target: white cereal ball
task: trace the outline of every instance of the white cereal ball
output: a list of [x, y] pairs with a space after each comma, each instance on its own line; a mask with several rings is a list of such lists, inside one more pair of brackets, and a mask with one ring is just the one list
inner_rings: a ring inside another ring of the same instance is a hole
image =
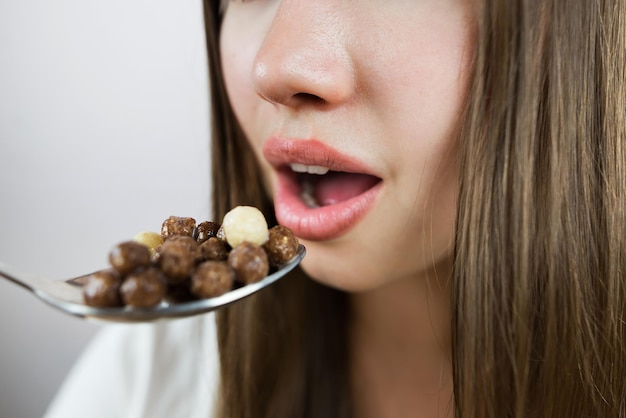
[[237, 206], [228, 212], [224, 217], [222, 224], [222, 228], [227, 242], [233, 248], [245, 241], [261, 246], [269, 240], [269, 232], [267, 223], [263, 214], [259, 209], [249, 206]]
[[160, 233], [148, 231], [138, 232], [133, 238], [133, 241], [140, 243], [148, 247], [150, 250], [151, 255], [154, 255], [156, 248], [163, 243], [163, 240]]

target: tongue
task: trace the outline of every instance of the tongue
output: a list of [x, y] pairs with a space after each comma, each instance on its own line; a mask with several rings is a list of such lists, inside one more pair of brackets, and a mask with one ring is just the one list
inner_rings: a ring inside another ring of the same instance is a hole
[[361, 194], [373, 187], [380, 179], [371, 175], [337, 172], [330, 172], [325, 175], [319, 176], [316, 180], [314, 190], [314, 198], [320, 206], [326, 206], [336, 204], [345, 201]]

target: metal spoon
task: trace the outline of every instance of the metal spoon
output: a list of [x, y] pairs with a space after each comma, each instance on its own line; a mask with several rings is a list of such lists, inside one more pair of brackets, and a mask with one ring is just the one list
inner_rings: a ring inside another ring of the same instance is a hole
[[273, 273], [258, 282], [238, 288], [218, 297], [178, 303], [171, 303], [163, 302], [154, 308], [142, 309], [126, 307], [104, 308], [97, 308], [83, 304], [82, 287], [87, 275], [67, 280], [55, 280], [21, 273], [4, 263], [0, 262], [0, 276], [25, 288], [47, 303], [68, 314], [84, 318], [118, 322], [145, 322], [170, 318], [181, 318], [200, 314], [212, 311], [238, 301], [257, 292], [273, 283], [284, 276], [299, 264], [306, 254], [306, 248], [300, 244], [296, 256]]

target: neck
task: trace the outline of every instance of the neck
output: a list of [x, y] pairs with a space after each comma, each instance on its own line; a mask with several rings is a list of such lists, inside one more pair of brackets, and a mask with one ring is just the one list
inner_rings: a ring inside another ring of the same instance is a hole
[[350, 326], [352, 385], [355, 415], [361, 417], [419, 417], [430, 418], [452, 416], [452, 389], [450, 343], [450, 316], [449, 287], [450, 267], [438, 266], [423, 277], [402, 279], [377, 290], [350, 295], [351, 321]]

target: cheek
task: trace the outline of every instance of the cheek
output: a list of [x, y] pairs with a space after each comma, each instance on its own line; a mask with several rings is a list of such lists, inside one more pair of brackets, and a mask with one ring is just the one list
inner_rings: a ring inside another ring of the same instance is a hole
[[262, 114], [263, 110], [259, 108], [264, 105], [257, 94], [252, 79], [253, 64], [258, 50], [258, 42], [251, 38], [239, 35], [239, 31], [231, 29], [232, 24], [225, 19], [220, 42], [220, 50], [224, 82], [228, 98], [235, 115], [262, 167], [267, 185], [266, 189], [269, 190], [271, 169], [262, 156], [262, 142], [267, 134], [264, 130], [262, 121], [269, 119]]
[[245, 25], [250, 26], [246, 18], [233, 11], [232, 13], [227, 12], [223, 20], [220, 37], [220, 52], [223, 77], [229, 101], [238, 120], [245, 132], [249, 129], [246, 125], [254, 113], [254, 107], [257, 102], [252, 78], [254, 61], [260, 47], [262, 36], [257, 29], [251, 27], [247, 30], [240, 30]]
[[251, 77], [251, 68], [254, 57], [254, 52], [251, 47], [237, 48], [243, 41], [230, 34], [230, 31], [224, 30], [220, 44], [222, 68], [223, 76], [228, 98], [240, 123], [248, 118], [244, 117], [252, 111], [251, 105], [253, 101], [249, 99], [252, 95], [253, 89]]

